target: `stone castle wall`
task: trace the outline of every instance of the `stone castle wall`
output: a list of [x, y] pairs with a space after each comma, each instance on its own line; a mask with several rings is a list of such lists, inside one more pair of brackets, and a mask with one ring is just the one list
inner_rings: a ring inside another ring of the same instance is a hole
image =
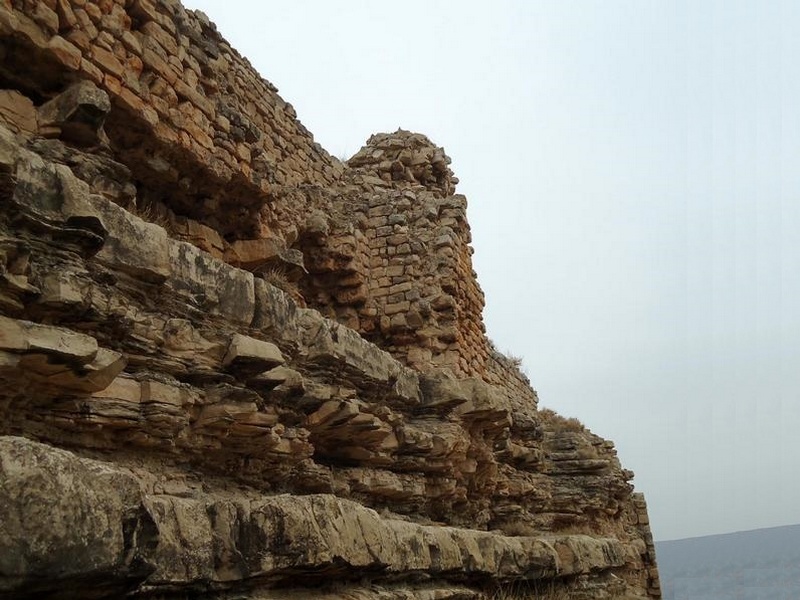
[[[465, 198], [454, 195], [457, 180], [447, 166], [450, 159], [422, 135], [407, 134], [375, 136], [351, 161], [358, 184], [340, 182], [345, 167], [321, 148], [297, 119], [293, 108], [226, 43], [202, 14], [187, 11], [176, 2], [147, 0], [74, 4], [66, 2], [21, 2], [5, 7], [8, 33], [18, 51], [9, 50], [3, 76], [10, 82], [29, 78], [27, 62], [12, 57], [35, 55], [41, 64], [34, 101], [49, 97], [77, 80], [91, 81], [110, 96], [111, 109], [104, 125], [112, 148], [137, 180], [139, 204], [169, 224], [170, 233], [246, 270], [277, 269], [297, 281], [305, 267], [313, 276], [301, 285], [309, 295], [306, 301], [366, 335], [417, 368], [448, 367], [458, 374], [483, 376], [489, 354], [481, 316], [484, 300], [472, 269]], [[355, 188], [361, 198], [371, 196], [361, 214], [351, 206]], [[40, 123], [39, 132], [60, 135], [54, 123]], [[320, 251], [320, 230], [334, 230], [334, 237], [322, 236]], [[321, 191], [335, 187], [340, 196]], [[33, 102], [29, 107], [36, 128]], [[118, 202], [131, 202], [130, 193]]]
[[[466, 204], [444, 151], [424, 136], [404, 131], [375, 135], [344, 165], [319, 147], [284, 100], [220, 37], [207, 19], [172, 0], [0, 0], [0, 483], [0, 597], [30, 598], [61, 593], [63, 597], [153, 597], [188, 594], [211, 598], [412, 598], [483, 600], [499, 589], [544, 584], [566, 589], [572, 598], [654, 598], [660, 595], [646, 508], [617, 459], [613, 444], [574, 424], [537, 410], [538, 397], [515, 362], [496, 352], [486, 338], [481, 314], [485, 302], [472, 267]], [[52, 524], [40, 524], [42, 511], [54, 516]]]
[[[482, 320], [484, 299], [471, 264], [470, 230], [466, 217], [466, 198], [454, 193], [455, 179], [447, 166], [451, 160], [425, 136], [400, 130], [392, 134], [375, 135], [348, 163], [349, 169], [339, 187], [341, 193], [332, 201], [335, 209], [348, 216], [348, 230], [334, 242], [317, 246], [317, 253], [327, 258], [314, 264], [309, 296], [316, 298], [314, 305], [355, 329], [407, 364], [421, 371], [446, 368], [461, 376], [485, 376], [489, 353]], [[342, 248], [348, 248], [347, 271], [326, 270], [323, 266], [341, 264], [334, 259], [343, 257]]]
[[493, 348], [490, 343], [490, 354], [486, 363], [485, 380], [499, 389], [510, 399], [516, 399], [526, 405], [538, 406], [538, 396], [531, 386], [529, 378], [521, 369], [521, 360], [507, 357]]
[[[213, 25], [200, 13], [185, 10], [178, 2], [161, 0], [110, 0], [76, 3], [53, 0], [4, 0], [0, 7], [5, 45], [0, 78], [10, 87], [25, 89], [37, 104], [79, 80], [92, 82], [109, 95], [111, 106], [105, 128], [115, 152], [148, 189], [142, 200], [163, 204], [176, 214], [190, 219], [178, 225], [213, 250], [226, 251], [225, 240], [275, 237], [291, 246], [306, 215], [307, 206], [281, 202], [285, 186], [328, 185], [340, 176], [343, 166], [318, 145], [296, 117], [293, 107], [278, 96], [276, 88], [257, 74], [247, 62], [219, 36]], [[52, 127], [48, 134], [59, 135]]]

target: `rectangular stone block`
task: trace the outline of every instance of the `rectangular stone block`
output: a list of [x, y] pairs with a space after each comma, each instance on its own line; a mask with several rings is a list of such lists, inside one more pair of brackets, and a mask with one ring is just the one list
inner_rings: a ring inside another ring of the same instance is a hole
[[65, 39], [60, 36], [55, 36], [49, 41], [48, 46], [49, 50], [57, 57], [62, 64], [71, 70], [78, 70], [82, 57], [80, 49]]
[[117, 57], [111, 52], [99, 46], [94, 46], [92, 50], [92, 58], [95, 65], [105, 72], [110, 74], [118, 78], [122, 78], [124, 71], [124, 67]]
[[43, 325], [27, 321], [14, 319], [0, 315], [0, 349], [16, 352], [30, 352], [51, 354], [83, 364], [89, 362], [94, 359], [98, 351], [97, 341], [93, 337], [83, 334], [77, 333], [65, 328]]
[[189, 243], [170, 240], [167, 252], [172, 269], [168, 285], [181, 295], [195, 308], [223, 316], [230, 322], [248, 326], [253, 322], [255, 304], [254, 279], [252, 273], [235, 268], [220, 261]]
[[235, 334], [231, 340], [228, 350], [223, 360], [223, 366], [227, 367], [233, 365], [240, 363], [245, 363], [256, 365], [263, 370], [267, 370], [280, 365], [284, 364], [285, 361], [279, 348], [272, 343], [257, 339], [241, 334]]
[[96, 256], [96, 260], [104, 263], [113, 268], [117, 268], [133, 276], [152, 283], [162, 283], [169, 277], [171, 270], [166, 231], [160, 226], [147, 222], [100, 196], [92, 195], [90, 199], [108, 233], [103, 247]]

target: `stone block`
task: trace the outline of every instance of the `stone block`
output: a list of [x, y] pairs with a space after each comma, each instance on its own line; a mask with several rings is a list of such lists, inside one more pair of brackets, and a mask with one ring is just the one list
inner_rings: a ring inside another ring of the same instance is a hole
[[54, 36], [48, 43], [48, 48], [53, 55], [65, 66], [69, 69], [75, 71], [79, 69], [81, 63], [82, 57], [80, 49], [65, 39], [60, 36]]
[[110, 101], [107, 93], [99, 88], [90, 81], [84, 80], [70, 86], [66, 91], [39, 107], [39, 121], [42, 126], [56, 126], [60, 128], [62, 139], [81, 145], [95, 145], [105, 141], [105, 135], [102, 129], [106, 117], [110, 109]]
[[143, 49], [141, 57], [144, 65], [147, 69], [163, 77], [170, 85], [174, 85], [179, 78], [179, 74], [173, 66], [162, 58], [153, 50], [152, 46], [148, 46]]
[[283, 291], [271, 285], [261, 278], [256, 278], [254, 282], [255, 286], [255, 309], [252, 324], [254, 328], [268, 333], [276, 339], [296, 344], [299, 340], [300, 332], [297, 319], [299, 309], [296, 303]]
[[16, 133], [23, 133], [29, 135], [36, 133], [38, 128], [38, 115], [33, 103], [28, 97], [14, 90], [0, 90], [0, 123], [4, 124]]
[[286, 248], [285, 242], [279, 238], [275, 237], [265, 237], [265, 238], [246, 240], [237, 240], [231, 243], [225, 254], [225, 261], [233, 265], [248, 270], [253, 270], [279, 257]]
[[262, 371], [284, 364], [284, 359], [279, 348], [271, 343], [240, 334], [235, 334], [232, 338], [226, 354], [223, 360], [223, 365], [227, 367], [235, 367], [244, 363]]
[[147, 222], [100, 196], [91, 196], [90, 199], [108, 233], [104, 246], [96, 256], [97, 260], [109, 266], [151, 283], [161, 284], [170, 276], [171, 270], [168, 237], [165, 230], [160, 226]]
[[176, 408], [182, 408], [186, 394], [178, 387], [155, 381], [144, 381], [141, 385], [141, 400], [142, 404], [148, 404], [152, 403], [166, 405]]
[[39, 324], [28, 321], [13, 319], [0, 314], [0, 349], [13, 352], [26, 353], [39, 353], [57, 356], [61, 359], [74, 362], [78, 364], [85, 364], [91, 362], [98, 353], [97, 341], [92, 337], [84, 334], [76, 333], [64, 328]]
[[[101, 85], [104, 80], [104, 72], [96, 66], [87, 58], [82, 58], [79, 69], [81, 75], [85, 77], [85, 79], [92, 82], [97, 85]], [[74, 33], [67, 36], [70, 40], [77, 45], [80, 44], [78, 37], [73, 34], [82, 32], [72, 32]], [[87, 47], [92, 43], [87, 40], [86, 45]]]
[[66, 306], [76, 306], [82, 304], [84, 300], [84, 290], [80, 280], [75, 277], [75, 273], [54, 272], [45, 274], [39, 283], [41, 294], [38, 299], [42, 304]]
[[392, 304], [388, 304], [385, 306], [383, 311], [385, 315], [390, 316], [395, 315], [393, 314], [404, 312], [410, 310], [410, 302], [406, 301], [396, 303]]
[[121, 106], [128, 111], [134, 116], [143, 119], [149, 126], [153, 127], [158, 123], [159, 119], [158, 113], [151, 107], [146, 104], [140, 97], [128, 88], [124, 87], [119, 92], [118, 96], [114, 99], [115, 103]]
[[93, 360], [77, 368], [68, 362], [55, 362], [47, 355], [31, 353], [22, 357], [19, 366], [32, 374], [40, 381], [54, 387], [89, 393], [105, 390], [123, 370], [127, 362], [121, 354], [105, 348], [99, 348]]
[[51, 588], [57, 596], [64, 588], [63, 581], [78, 581], [90, 574], [104, 573], [104, 588], [123, 594], [132, 581], [142, 581], [155, 567], [138, 552], [131, 552], [130, 543], [138, 538], [141, 543], [155, 534], [153, 521], [142, 505], [142, 493], [134, 477], [111, 468], [104, 463], [79, 458], [71, 453], [25, 439], [3, 436], [0, 440], [0, 551], [0, 593], [9, 597], [21, 597], [46, 580], [54, 580]]
[[354, 375], [352, 381], [358, 385], [371, 386], [377, 383], [389, 386], [394, 394], [405, 403], [415, 406], [419, 401], [419, 388], [418, 375], [398, 362], [387, 353], [365, 340], [356, 332], [330, 320], [321, 318], [316, 311], [302, 311], [301, 316], [301, 326], [303, 330], [303, 344], [307, 353], [307, 360], [333, 366], [341, 371], [345, 369]]
[[168, 285], [176, 292], [187, 299], [190, 305], [194, 308], [222, 316], [232, 323], [249, 326], [253, 320], [255, 305], [255, 296], [254, 279], [251, 273], [230, 266], [186, 242], [169, 241], [168, 255], [172, 270]]

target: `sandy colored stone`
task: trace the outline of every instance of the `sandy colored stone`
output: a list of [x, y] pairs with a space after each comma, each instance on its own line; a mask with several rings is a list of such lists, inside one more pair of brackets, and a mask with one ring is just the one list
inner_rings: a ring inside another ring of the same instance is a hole
[[245, 363], [262, 371], [283, 364], [285, 361], [278, 347], [271, 343], [240, 334], [235, 334], [231, 341], [222, 364], [227, 367], [236, 366]]
[[29, 135], [35, 133], [38, 128], [37, 113], [32, 101], [22, 94], [13, 90], [0, 90], [0, 121], [15, 132], [21, 132]]
[[189, 243], [171, 242], [164, 245], [168, 254], [168, 261], [172, 266], [171, 275], [168, 285], [178, 293], [185, 296], [190, 303], [200, 310], [206, 310], [226, 317], [240, 324], [249, 325], [253, 320], [255, 305], [254, 279], [251, 273], [235, 269], [208, 255]]
[[81, 63], [81, 54], [80, 49], [60, 36], [54, 36], [49, 42], [48, 46], [51, 52], [55, 54], [64, 65], [73, 70], [78, 70]]
[[52, 354], [62, 359], [78, 361], [81, 365], [90, 362], [97, 356], [98, 350], [97, 340], [89, 336], [73, 332], [68, 329], [43, 325], [21, 320], [13, 319], [0, 315], [0, 349], [15, 352]]
[[[516, 361], [490, 347], [481, 315], [485, 303], [473, 267], [465, 198], [454, 193], [457, 182], [444, 149], [419, 133], [376, 134], [345, 166], [316, 144], [291, 105], [224, 41], [206, 17], [172, 2], [48, 0], [0, 4], [0, 43], [15, 40], [3, 64], [11, 107], [0, 128], [0, 298], [0, 340], [0, 436], [9, 432], [48, 442], [11, 441], [0, 454], [0, 594], [24, 600], [47, 596], [159, 597], [350, 598], [483, 600], [498, 585], [514, 590], [532, 580], [587, 598], [658, 598], [660, 591], [648, 515], [612, 445], [579, 425], [537, 408], [538, 397]], [[37, 105], [48, 120], [32, 131], [30, 107]]]
[[[154, 566], [146, 563], [134, 564], [128, 547], [138, 534], [141, 544], [153, 533], [153, 521], [143, 509], [141, 493], [134, 478], [96, 462], [82, 460], [70, 453], [20, 438], [1, 437], [0, 443], [0, 542], [0, 591], [11, 594], [42, 589], [57, 590], [68, 582], [105, 573], [105, 585], [121, 593], [146, 577]], [[46, 514], [46, 526], [39, 525]]]
[[124, 271], [153, 283], [163, 283], [171, 274], [169, 255], [169, 247], [165, 230], [159, 226], [145, 221], [114, 204], [97, 196], [91, 196], [91, 201], [108, 233], [104, 246], [97, 255], [97, 260], [109, 264], [117, 265]]
[[105, 138], [105, 134], [102, 129], [106, 116], [110, 110], [110, 101], [107, 93], [89, 81], [84, 80], [69, 87], [66, 91], [38, 108], [38, 120], [42, 126], [56, 126], [60, 129], [62, 138], [82, 145], [91, 145], [103, 142]]
[[[575, 536], [545, 538], [507, 537], [485, 532], [415, 524], [381, 517], [375, 512], [329, 495], [294, 496], [282, 495], [243, 502], [208, 494], [187, 498], [145, 494], [133, 477], [104, 463], [79, 458], [71, 453], [19, 438], [0, 438], [0, 469], [5, 485], [1, 489], [3, 568], [2, 589], [12, 591], [28, 584], [41, 573], [50, 573], [56, 563], [65, 582], [104, 568], [116, 574], [108, 579], [120, 586], [128, 578], [146, 576], [149, 585], [170, 582], [174, 584], [214, 578], [224, 564], [227, 581], [270, 576], [279, 578], [286, 569], [319, 569], [343, 560], [355, 574], [377, 568], [387, 572], [469, 573], [472, 577], [574, 575], [623, 564], [621, 548], [614, 540]], [[41, 506], [47, 506], [52, 526], [32, 531], [28, 526]], [[17, 503], [18, 490], [25, 489], [27, 502]], [[131, 562], [131, 556], [139, 556], [138, 564]], [[53, 579], [43, 589], [57, 585]]]

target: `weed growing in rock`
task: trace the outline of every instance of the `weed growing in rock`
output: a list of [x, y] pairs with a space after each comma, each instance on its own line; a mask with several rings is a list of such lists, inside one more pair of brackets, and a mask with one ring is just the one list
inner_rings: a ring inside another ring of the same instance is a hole
[[527, 582], [521, 583], [517, 582], [515, 583], [503, 585], [498, 588], [488, 596], [492, 600], [569, 600], [569, 595], [567, 590], [553, 582], [545, 583], [537, 583]]
[[564, 417], [552, 410], [547, 408], [543, 408], [539, 410], [539, 416], [542, 422], [551, 425], [552, 428], [561, 431], [565, 431], [582, 432], [586, 430], [585, 426], [579, 419], [572, 417]]

